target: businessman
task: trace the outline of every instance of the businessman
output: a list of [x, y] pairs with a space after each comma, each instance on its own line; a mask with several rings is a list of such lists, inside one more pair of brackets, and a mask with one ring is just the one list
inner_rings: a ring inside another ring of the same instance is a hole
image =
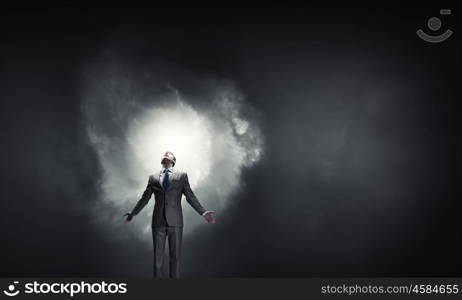
[[152, 218], [152, 231], [154, 254], [154, 277], [162, 277], [162, 270], [165, 246], [167, 239], [169, 244], [170, 278], [179, 278], [180, 258], [181, 254], [183, 223], [183, 219], [181, 201], [183, 193], [188, 203], [209, 223], [215, 223], [213, 216], [213, 211], [206, 210], [200, 203], [191, 189], [188, 179], [187, 173], [179, 171], [173, 168], [176, 162], [176, 159], [172, 152], [166, 152], [161, 159], [162, 170], [157, 174], [149, 176], [148, 184], [142, 196], [138, 201], [132, 211], [125, 214], [126, 218], [126, 222], [129, 222], [147, 205], [153, 193], [155, 197], [155, 203]]

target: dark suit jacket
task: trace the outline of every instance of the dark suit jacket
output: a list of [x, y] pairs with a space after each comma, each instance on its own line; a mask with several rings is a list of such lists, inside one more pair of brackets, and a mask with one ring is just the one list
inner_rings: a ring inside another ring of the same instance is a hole
[[152, 226], [154, 227], [165, 226], [165, 219], [168, 226], [183, 227], [183, 219], [181, 201], [183, 193], [184, 194], [188, 203], [201, 215], [207, 210], [200, 204], [200, 203], [191, 189], [188, 179], [187, 173], [178, 171], [174, 168], [173, 171], [169, 178], [170, 182], [167, 190], [164, 190], [159, 180], [160, 176], [160, 171], [159, 174], [149, 176], [148, 184], [142, 196], [136, 204], [131, 213], [136, 216], [149, 201], [153, 193], [155, 197], [155, 203], [152, 218]]

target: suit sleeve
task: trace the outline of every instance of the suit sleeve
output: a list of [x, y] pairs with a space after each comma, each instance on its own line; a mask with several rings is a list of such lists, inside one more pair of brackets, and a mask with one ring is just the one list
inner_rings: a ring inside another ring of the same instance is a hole
[[187, 173], [184, 173], [184, 183], [182, 192], [186, 197], [187, 202], [201, 215], [203, 215], [206, 211], [206, 209], [202, 206], [193, 192], [190, 186], [188, 177]]
[[149, 201], [153, 193], [153, 179], [150, 175], [147, 186], [141, 197], [136, 204], [131, 213], [134, 215], [137, 215], [146, 205]]

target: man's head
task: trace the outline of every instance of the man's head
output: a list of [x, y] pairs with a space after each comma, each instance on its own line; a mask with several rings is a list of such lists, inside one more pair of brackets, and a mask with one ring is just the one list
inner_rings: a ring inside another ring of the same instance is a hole
[[173, 167], [175, 165], [176, 161], [176, 159], [173, 153], [169, 151], [168, 151], [166, 152], [165, 152], [161, 159], [161, 163], [163, 167], [167, 168], [171, 166]]

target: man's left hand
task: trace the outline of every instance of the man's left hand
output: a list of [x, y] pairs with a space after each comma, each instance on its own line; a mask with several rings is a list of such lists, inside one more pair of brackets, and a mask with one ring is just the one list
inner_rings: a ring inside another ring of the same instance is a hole
[[212, 211], [206, 211], [203, 216], [209, 224], [210, 223], [215, 223], [215, 218], [214, 220], [213, 215], [216, 212]]

